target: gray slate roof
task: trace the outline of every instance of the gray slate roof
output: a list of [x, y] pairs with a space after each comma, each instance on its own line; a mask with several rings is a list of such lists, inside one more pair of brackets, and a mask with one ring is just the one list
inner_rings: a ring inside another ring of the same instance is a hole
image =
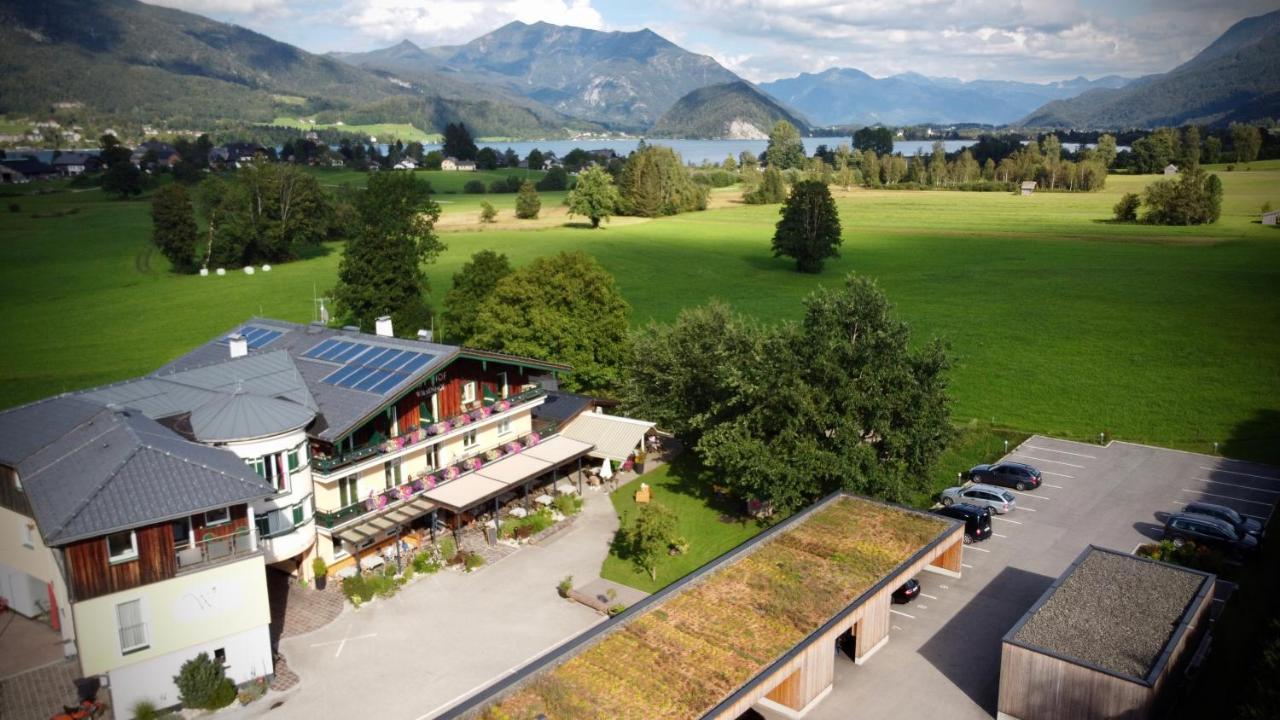
[[55, 546], [94, 536], [272, 496], [276, 491], [231, 452], [187, 441], [138, 412], [101, 408], [94, 415], [16, 465], [45, 544]]
[[73, 428], [90, 419], [101, 411], [101, 405], [68, 396], [56, 396], [0, 413], [0, 464], [16, 468], [23, 461], [46, 446], [57, 440]]
[[315, 415], [314, 411], [286, 400], [239, 392], [228, 395], [224, 395], [193, 410], [190, 416], [192, 432], [197, 440], [208, 443], [264, 437], [302, 428], [309, 424]]

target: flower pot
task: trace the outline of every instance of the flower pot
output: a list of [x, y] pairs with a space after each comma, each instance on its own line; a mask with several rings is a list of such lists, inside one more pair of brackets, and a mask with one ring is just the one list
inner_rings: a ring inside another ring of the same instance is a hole
[[318, 591], [322, 591], [326, 589], [327, 585], [327, 575], [322, 575], [315, 576], [315, 587]]

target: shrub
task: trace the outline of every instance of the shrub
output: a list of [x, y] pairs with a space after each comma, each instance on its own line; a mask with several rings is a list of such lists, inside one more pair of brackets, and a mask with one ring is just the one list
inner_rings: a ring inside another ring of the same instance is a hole
[[246, 705], [259, 699], [265, 695], [267, 690], [267, 684], [265, 678], [256, 678], [239, 690], [237, 697], [242, 705]]
[[516, 217], [522, 219], [536, 219], [541, 209], [541, 200], [532, 182], [526, 182], [521, 185], [516, 202]]
[[485, 194], [486, 188], [482, 180], [474, 179], [464, 183], [463, 193], [468, 194]]
[[767, 204], [780, 203], [786, 200], [787, 196], [786, 184], [782, 173], [776, 168], [771, 167], [766, 169], [759, 185], [753, 190], [744, 195], [744, 201], [749, 204]]
[[536, 534], [546, 529], [554, 524], [554, 520], [549, 509], [543, 508], [537, 512], [525, 518], [523, 524], [528, 527], [532, 534]]
[[467, 571], [470, 572], [484, 565], [485, 563], [485, 558], [477, 553], [467, 553], [465, 559], [464, 563]]
[[486, 200], [481, 202], [480, 223], [491, 223], [495, 222], [497, 212], [493, 205]]
[[573, 575], [567, 575], [558, 583], [557, 588], [558, 594], [563, 598], [568, 598], [573, 586]]
[[1122, 222], [1133, 222], [1137, 220], [1137, 212], [1141, 202], [1140, 197], [1135, 193], [1125, 193], [1113, 208], [1115, 220]]
[[612, 617], [620, 614], [627, 609], [625, 605], [618, 603], [608, 606], [607, 612], [608, 616]]
[[557, 497], [553, 502], [554, 507], [563, 515], [567, 517], [580, 513], [583, 502], [581, 498], [574, 494], [565, 494]]
[[440, 555], [443, 559], [451, 559], [456, 555], [457, 551], [456, 541], [451, 536], [446, 536], [437, 542]]
[[562, 167], [557, 166], [551, 168], [546, 174], [536, 185], [536, 189], [540, 191], [555, 191], [566, 190], [569, 184], [567, 171]]
[[215, 710], [224, 707], [234, 701], [236, 694], [235, 684], [225, 677], [223, 665], [210, 657], [208, 653], [203, 652], [193, 658], [183, 663], [178, 674], [172, 679], [179, 690], [179, 701], [188, 708]]
[[342, 579], [342, 591], [344, 595], [355, 607], [359, 607], [362, 603], [370, 601], [373, 597], [374, 593], [373, 589], [366, 580], [364, 576], [358, 574]]
[[327, 571], [327, 565], [322, 557], [316, 556], [312, 562], [312, 569], [315, 576], [320, 577], [326, 575]]
[[154, 703], [148, 700], [143, 699], [135, 702], [131, 708], [132, 716], [137, 720], [157, 720], [162, 716]]
[[439, 558], [436, 554], [426, 551], [417, 553], [411, 562], [411, 566], [415, 572], [419, 573], [432, 574], [438, 571], [442, 564]]

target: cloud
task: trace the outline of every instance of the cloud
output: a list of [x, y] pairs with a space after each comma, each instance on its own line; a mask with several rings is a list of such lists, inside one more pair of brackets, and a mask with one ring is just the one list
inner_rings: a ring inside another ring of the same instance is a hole
[[148, 4], [163, 6], [205, 15], [229, 13], [242, 15], [277, 16], [288, 14], [290, 10], [288, 0], [146, 0]]
[[597, 29], [604, 27], [604, 19], [588, 0], [448, 0], [426, 3], [403, 0], [351, 0], [340, 11], [347, 25], [366, 37], [382, 41], [391, 41], [407, 38], [424, 45], [456, 44], [468, 41], [512, 21], [532, 22], [543, 21], [555, 24], [572, 25]]

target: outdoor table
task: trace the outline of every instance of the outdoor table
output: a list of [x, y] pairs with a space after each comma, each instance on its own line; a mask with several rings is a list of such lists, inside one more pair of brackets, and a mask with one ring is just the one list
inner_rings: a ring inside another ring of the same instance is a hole
[[360, 560], [360, 565], [362, 569], [369, 571], [375, 570], [383, 566], [385, 562], [381, 555], [373, 554]]

